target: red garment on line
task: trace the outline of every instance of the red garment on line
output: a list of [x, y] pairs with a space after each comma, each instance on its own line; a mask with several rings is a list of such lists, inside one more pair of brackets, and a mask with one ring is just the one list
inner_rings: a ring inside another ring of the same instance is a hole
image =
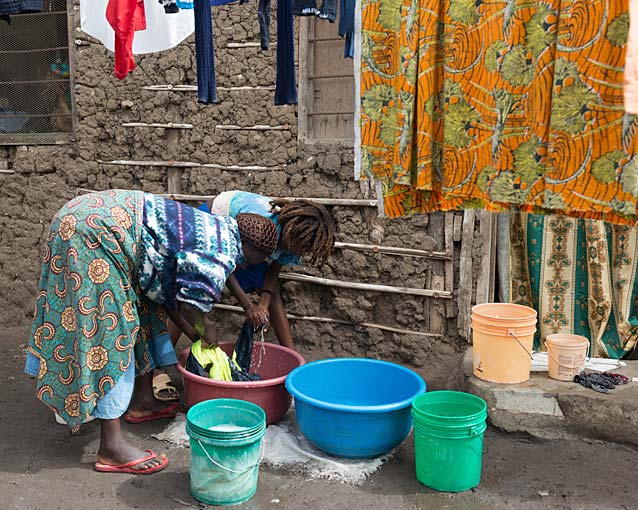
[[106, 11], [106, 18], [115, 33], [115, 76], [122, 81], [135, 67], [132, 49], [134, 31], [146, 30], [146, 22], [144, 6], [144, 0], [109, 0]]

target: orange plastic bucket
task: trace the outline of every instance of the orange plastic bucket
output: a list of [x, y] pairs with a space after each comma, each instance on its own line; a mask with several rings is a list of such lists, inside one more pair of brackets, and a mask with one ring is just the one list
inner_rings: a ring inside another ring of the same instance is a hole
[[532, 351], [537, 319], [537, 314], [534, 309], [521, 305], [502, 303], [488, 303], [474, 306], [472, 310], [473, 352], [473, 373], [476, 378], [495, 383], [512, 384], [528, 381], [530, 375]]
[[579, 335], [569, 334], [554, 334], [546, 337], [545, 344], [548, 354], [548, 360], [549, 376], [554, 379], [564, 381], [573, 381], [574, 377], [584, 368], [590, 343], [587, 338]]

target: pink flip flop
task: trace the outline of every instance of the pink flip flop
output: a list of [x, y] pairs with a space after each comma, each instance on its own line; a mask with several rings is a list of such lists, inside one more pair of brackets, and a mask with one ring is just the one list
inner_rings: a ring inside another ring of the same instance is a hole
[[138, 424], [162, 419], [173, 418], [177, 415], [179, 410], [180, 404], [178, 403], [174, 403], [159, 411], [142, 416], [138, 417], [133, 417], [126, 413], [124, 416], [125, 421], [132, 424]]
[[[110, 465], [96, 462], [94, 466], [96, 471], [100, 472], [133, 474], [138, 475], [146, 475], [158, 472], [166, 468], [169, 463], [169, 459], [165, 457], [163, 458], [159, 457], [151, 450], [146, 450], [147, 456], [140, 459], [137, 459], [125, 464], [119, 465]], [[161, 460], [161, 464], [151, 468], [145, 469], [134, 469], [135, 466], [153, 459]]]

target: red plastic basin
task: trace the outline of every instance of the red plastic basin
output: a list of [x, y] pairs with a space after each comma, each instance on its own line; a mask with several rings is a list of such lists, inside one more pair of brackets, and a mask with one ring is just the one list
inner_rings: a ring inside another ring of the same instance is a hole
[[[281, 421], [290, 407], [292, 398], [285, 387], [285, 380], [289, 372], [305, 363], [304, 358], [293, 350], [276, 344], [264, 343], [264, 355], [262, 360], [262, 343], [255, 342], [252, 355], [251, 370], [262, 376], [262, 380], [247, 382], [230, 382], [213, 380], [193, 374], [185, 370], [184, 366], [190, 353], [190, 347], [180, 353], [177, 369], [181, 374], [184, 380], [184, 398], [185, 404], [188, 408], [202, 401], [220, 398], [230, 398], [244, 400], [258, 405], [265, 411], [267, 424], [272, 424]], [[234, 347], [234, 342], [220, 343], [220, 347], [228, 354], [232, 354]]]

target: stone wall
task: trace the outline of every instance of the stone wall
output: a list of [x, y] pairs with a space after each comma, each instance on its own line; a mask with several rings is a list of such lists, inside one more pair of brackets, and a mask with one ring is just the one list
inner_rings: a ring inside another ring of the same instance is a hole
[[[194, 130], [182, 130], [174, 159], [226, 165], [254, 165], [281, 166], [279, 171], [254, 173], [194, 168], [183, 172], [182, 187], [185, 193], [207, 195], [238, 188], [275, 196], [364, 198], [359, 184], [353, 180], [353, 149], [330, 145], [298, 148], [295, 107], [274, 107], [272, 90], [219, 91], [219, 105], [198, 105], [195, 93], [158, 92], [143, 90], [144, 85], [196, 83], [194, 44], [192, 38], [170, 52], [136, 57], [138, 67], [124, 82], [113, 77], [113, 56], [95, 42], [74, 48], [75, 76], [76, 142], [58, 146], [0, 147], [0, 159], [16, 174], [1, 174], [0, 229], [0, 317], [5, 325], [28, 327], [39, 273], [39, 244], [54, 212], [79, 189], [137, 188], [152, 192], [167, 192], [167, 168], [158, 167], [133, 167], [106, 165], [97, 160], [168, 160], [165, 130], [121, 127], [126, 121], [155, 122], [183, 121], [194, 125]], [[458, 339], [455, 320], [447, 319], [440, 302], [428, 298], [351, 290], [286, 281], [283, 292], [291, 313], [381, 324], [414, 331], [428, 331], [435, 321], [443, 336], [429, 337], [383, 331], [376, 329], [302, 321], [292, 323], [300, 350], [309, 357], [363, 355], [395, 360], [418, 368], [429, 381], [442, 383], [465, 342]], [[219, 87], [273, 85], [275, 80], [275, 49], [263, 54], [258, 48], [227, 49], [228, 42], [259, 41], [258, 24], [254, 5], [234, 5], [215, 9], [216, 63]], [[332, 209], [340, 224], [339, 241], [443, 250], [442, 216], [424, 216], [391, 221], [378, 219], [375, 208], [336, 207]], [[442, 270], [442, 262], [337, 249], [333, 259], [321, 270], [305, 267], [302, 272], [341, 280], [429, 288], [433, 269]], [[237, 132], [214, 129], [223, 123], [244, 126], [259, 124], [292, 126], [289, 131]], [[227, 312], [216, 312], [223, 330], [232, 337], [242, 316]], [[71, 26], [80, 26], [77, 14]]]

